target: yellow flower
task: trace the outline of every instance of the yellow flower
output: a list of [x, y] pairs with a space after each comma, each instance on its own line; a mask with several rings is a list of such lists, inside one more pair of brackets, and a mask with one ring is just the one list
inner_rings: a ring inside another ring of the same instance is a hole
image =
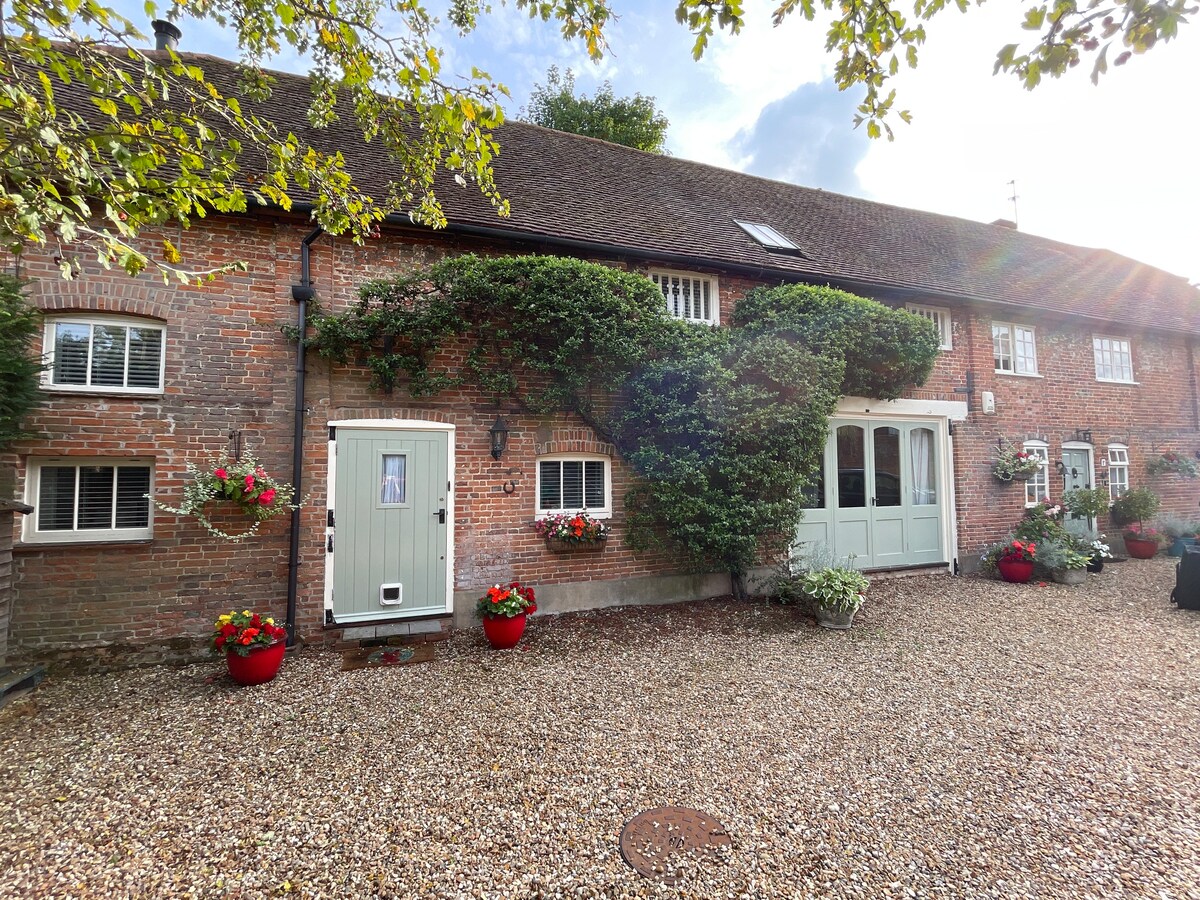
[[264, 620], [267, 625], [274, 625], [274, 621], [273, 618], [268, 618]]
[[218, 617], [217, 624], [219, 626], [229, 623], [231, 620], [231, 614], [224, 614]]
[[249, 610], [243, 610], [242, 615], [245, 616], [250, 616], [251, 614]]

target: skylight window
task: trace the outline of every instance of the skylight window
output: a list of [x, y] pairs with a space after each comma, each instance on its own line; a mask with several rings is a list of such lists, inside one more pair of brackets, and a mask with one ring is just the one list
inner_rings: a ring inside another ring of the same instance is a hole
[[771, 226], [761, 223], [752, 223], [739, 220], [734, 220], [743, 230], [758, 242], [768, 249], [792, 252], [799, 252], [799, 247]]

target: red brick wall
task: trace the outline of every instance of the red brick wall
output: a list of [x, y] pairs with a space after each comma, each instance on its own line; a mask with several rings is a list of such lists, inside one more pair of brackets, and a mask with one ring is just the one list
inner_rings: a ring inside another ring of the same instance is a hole
[[[240, 431], [243, 445], [282, 478], [290, 477], [294, 350], [278, 330], [296, 317], [289, 286], [298, 280], [300, 242], [309, 229], [297, 222], [229, 218], [170, 235], [188, 259], [246, 260], [250, 269], [197, 288], [94, 270], [72, 284], [61, 281], [50, 255], [24, 257], [21, 273], [33, 281], [34, 302], [43, 309], [103, 311], [155, 317], [168, 323], [166, 389], [157, 398], [52, 394], [31, 423], [45, 437], [16, 447], [20, 472], [29, 456], [137, 456], [155, 461], [156, 496], [168, 502], [178, 500], [184, 463], [229, 447], [231, 431]], [[1094, 377], [1089, 328], [1077, 329], [1037, 319], [1040, 380], [994, 374], [988, 312], [965, 307], [954, 309], [954, 350], [940, 358], [928, 388], [956, 398], [969, 370], [976, 376], [975, 411], [955, 432], [959, 548], [967, 557], [1013, 525], [1024, 503], [1020, 487], [1002, 486], [990, 476], [991, 450], [1000, 434], [1016, 441], [1039, 434], [1049, 437], [1052, 460], [1075, 428], [1092, 428], [1098, 452], [1115, 435], [1129, 436], [1132, 482], [1160, 490], [1170, 510], [1198, 514], [1196, 483], [1143, 475], [1147, 454], [1172, 449], [1190, 454], [1200, 447], [1196, 421], [1195, 366], [1184, 338], [1133, 333], [1136, 387], [1097, 384]], [[323, 620], [325, 480], [328, 420], [378, 417], [428, 419], [456, 424], [456, 589], [471, 589], [516, 576], [540, 585], [671, 572], [671, 559], [637, 555], [624, 548], [620, 503], [631, 475], [619, 458], [613, 461], [614, 539], [602, 555], [550, 554], [532, 531], [537, 454], [565, 448], [609, 452], [582, 424], [564, 417], [537, 418], [504, 409], [511, 431], [508, 451], [499, 463], [490, 457], [487, 431], [497, 412], [490, 399], [466, 390], [417, 403], [400, 387], [391, 397], [370, 389], [364, 373], [332, 368], [311, 355], [308, 366], [305, 492], [298, 626], [302, 634], [315, 634]], [[73, 649], [84, 654], [205, 636], [215, 615], [237, 605], [284, 613], [288, 539], [285, 519], [271, 523], [257, 540], [227, 545], [187, 522], [160, 512], [155, 517], [153, 541], [129, 544], [17, 545], [11, 650], [28, 658]], [[505, 246], [425, 234], [420, 244], [397, 232], [361, 248], [323, 237], [313, 245], [312, 276], [323, 305], [343, 309], [364, 279], [427, 264], [450, 252], [507, 252]], [[721, 275], [721, 319], [728, 322], [735, 301], [754, 281]], [[980, 390], [996, 394], [997, 415], [978, 412]], [[617, 260], [596, 260], [638, 270], [646, 267]], [[508, 480], [518, 485], [511, 495], [502, 490]]]

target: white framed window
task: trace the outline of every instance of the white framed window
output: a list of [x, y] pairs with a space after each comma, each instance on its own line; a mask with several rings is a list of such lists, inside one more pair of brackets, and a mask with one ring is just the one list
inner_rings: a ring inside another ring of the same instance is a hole
[[1128, 383], [1134, 383], [1132, 363], [1131, 344], [1130, 339], [1093, 335], [1093, 344], [1096, 378], [1100, 381], [1110, 381]]
[[1122, 444], [1109, 444], [1107, 449], [1108, 465], [1108, 487], [1110, 499], [1114, 501], [1129, 490], [1129, 463], [1128, 448]]
[[83, 316], [69, 315], [48, 317], [45, 326], [43, 387], [52, 390], [157, 394], [163, 391], [166, 327], [154, 321], [121, 316]]
[[995, 368], [995, 372], [1024, 375], [1037, 375], [1035, 331], [1032, 327], [1005, 323], [993, 322], [992, 330]]
[[649, 277], [663, 292], [668, 313], [672, 317], [686, 321], [708, 324], [719, 324], [719, 293], [717, 279], [710, 276], [666, 270], [649, 271]]
[[1037, 472], [1025, 483], [1025, 501], [1027, 506], [1035, 505], [1050, 496], [1049, 487], [1049, 447], [1044, 441], [1025, 441], [1021, 448], [1027, 453], [1040, 459], [1041, 465]]
[[26, 490], [27, 502], [36, 508], [33, 513], [25, 517], [23, 539], [30, 542], [66, 542], [140, 540], [152, 537], [152, 504], [147, 495], [153, 491], [153, 464], [143, 460], [29, 458], [27, 467]]
[[537, 467], [537, 516], [585, 511], [596, 517], [611, 517], [611, 466], [609, 457], [592, 454], [564, 454], [539, 457]]
[[939, 350], [952, 350], [952, 320], [950, 310], [946, 308], [910, 303], [905, 306], [908, 311], [921, 316], [931, 321], [937, 329], [940, 339]]

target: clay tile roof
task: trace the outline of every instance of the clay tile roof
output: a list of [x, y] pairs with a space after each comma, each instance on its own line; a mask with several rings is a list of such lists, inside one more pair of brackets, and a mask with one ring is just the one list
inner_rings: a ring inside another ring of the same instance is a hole
[[[693, 260], [696, 267], [762, 268], [766, 276], [874, 285], [1125, 324], [1200, 334], [1200, 291], [1178, 276], [1109, 251], [1074, 246], [990, 224], [898, 207], [757, 177], [673, 157], [650, 154], [597, 140], [512, 121], [496, 131], [502, 154], [493, 164], [498, 184], [511, 204], [511, 218], [501, 220], [475, 189], [443, 179], [437, 191], [452, 226], [499, 228], [535, 239], [587, 241], [652, 256]], [[310, 95], [305, 77], [274, 72], [277, 82], [270, 102], [257, 112], [321, 150], [341, 150], [357, 184], [369, 192], [385, 185], [393, 165], [378, 141], [366, 145], [349, 117], [327, 129], [313, 129], [304, 117]], [[799, 246], [800, 255], [766, 250], [735, 223], [737, 219], [768, 224]], [[237, 93], [237, 64], [217, 57], [184, 53], [226, 92]]]

